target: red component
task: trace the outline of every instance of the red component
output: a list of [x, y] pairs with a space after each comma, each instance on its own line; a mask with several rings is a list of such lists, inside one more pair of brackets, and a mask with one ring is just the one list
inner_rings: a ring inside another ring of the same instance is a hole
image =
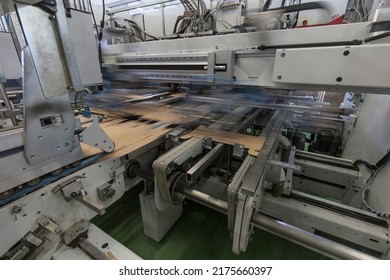
[[304, 20], [302, 23], [302, 26], [298, 26], [298, 28], [314, 27], [319, 26], [331, 25], [342, 24], [343, 22], [344, 15], [340, 15], [342, 16], [339, 16], [335, 18], [329, 22], [325, 24], [308, 25], [305, 25], [305, 21], [307, 22], [307, 20]]

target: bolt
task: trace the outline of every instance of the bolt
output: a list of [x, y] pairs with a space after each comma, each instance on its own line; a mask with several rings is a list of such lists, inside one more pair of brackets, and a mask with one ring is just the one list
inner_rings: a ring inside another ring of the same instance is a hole
[[56, 228], [55, 231], [56, 234], [60, 234], [61, 233], [61, 229], [60, 228]]
[[43, 223], [43, 226], [48, 226], [50, 222], [48, 220], [44, 220], [46, 221], [43, 221], [42, 225]]
[[16, 205], [12, 207], [11, 212], [12, 214], [16, 214], [21, 212], [22, 208], [21, 206], [17, 205]]

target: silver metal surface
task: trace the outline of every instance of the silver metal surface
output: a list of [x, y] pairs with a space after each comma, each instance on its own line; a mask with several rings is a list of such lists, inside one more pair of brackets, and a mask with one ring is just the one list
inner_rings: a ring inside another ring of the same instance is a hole
[[[293, 169], [287, 169], [285, 176], [285, 181], [283, 187], [283, 194], [288, 195], [290, 195], [291, 194], [293, 178]], [[296, 147], [292, 145], [290, 153], [288, 160], [289, 165], [290, 164], [294, 164], [295, 158]], [[301, 167], [299, 165], [299, 171], [301, 171]]]
[[94, 225], [95, 224], [90, 224], [90, 228], [88, 234], [88, 240], [113, 260], [117, 259], [120, 260], [141, 260], [141, 258], [133, 252], [110, 236], [99, 228]]
[[177, 189], [178, 192], [184, 195], [188, 198], [204, 205], [209, 207], [222, 213], [226, 213], [227, 207], [227, 202], [224, 201], [206, 194], [197, 190], [189, 188], [180, 188], [180, 185]]
[[238, 194], [241, 184], [244, 179], [246, 175], [246, 173], [249, 168], [253, 163], [255, 159], [255, 157], [248, 155], [245, 159], [236, 173], [228, 187], [228, 196], [227, 200], [228, 204], [228, 208], [227, 212], [228, 216], [228, 227], [229, 231], [233, 232], [234, 228], [234, 225], [236, 217], [236, 202], [238, 198]]
[[106, 213], [106, 209], [105, 206], [100, 203], [96, 200], [92, 199], [89, 197], [85, 195], [81, 194], [82, 195], [77, 195], [72, 198], [79, 202], [91, 209], [93, 211], [100, 215], [104, 215]]
[[[370, 222], [367, 218], [361, 219], [354, 218], [349, 215], [342, 214], [346, 212], [355, 213], [347, 208], [342, 211], [335, 211], [330, 207], [324, 207], [316, 206], [307, 202], [294, 199], [282, 198], [275, 199], [271, 195], [266, 193], [263, 198], [261, 206], [260, 212], [266, 215], [282, 221], [286, 223], [312, 233], [324, 234], [330, 238], [334, 237], [341, 243], [361, 245], [361, 247], [368, 248], [381, 254], [386, 253], [390, 247], [388, 243], [387, 228], [384, 226], [380, 226]], [[338, 204], [339, 209], [343, 209], [342, 205]]]
[[[84, 189], [92, 200], [99, 201], [96, 189], [96, 186], [102, 185], [105, 182], [112, 180], [112, 171], [118, 169], [121, 164], [121, 159], [113, 159], [104, 161], [90, 165], [62, 179], [56, 181], [4, 206], [0, 207], [0, 233], [2, 237], [0, 244], [0, 255], [2, 255], [36, 225], [38, 218], [43, 215], [55, 220], [61, 228], [66, 229], [75, 223], [82, 219], [88, 220], [97, 215], [93, 210], [74, 200], [66, 202], [63, 196], [59, 193], [52, 193], [51, 190], [55, 188], [58, 184], [74, 176], [82, 176], [87, 178], [83, 180]], [[100, 203], [106, 207], [110, 206], [124, 194], [125, 190], [125, 183], [124, 175], [117, 173], [112, 187], [116, 190], [115, 196], [111, 199]], [[20, 209], [18, 213], [11, 213], [11, 209], [16, 208]], [[6, 169], [7, 174], [12, 174], [16, 172], [9, 169]], [[24, 171], [20, 170], [18, 174], [22, 175]], [[50, 259], [50, 254], [45, 258]]]
[[354, 161], [348, 158], [350, 157], [344, 158], [334, 157], [306, 151], [296, 150], [296, 157], [300, 158], [314, 161], [319, 162], [325, 162], [330, 164], [337, 165], [342, 167], [351, 169], [353, 162]]
[[377, 258], [362, 252], [316, 235], [288, 224], [268, 217], [260, 214], [255, 214], [252, 219], [256, 227], [268, 231], [281, 237], [308, 248], [317, 251], [330, 257], [340, 259], [363, 260], [377, 260]]
[[[255, 226], [289, 240], [293, 242], [325, 254], [330, 257], [340, 259], [368, 259], [373, 260], [378, 258], [335, 242], [296, 227], [284, 222], [281, 222], [258, 213], [254, 213], [251, 220]], [[227, 213], [227, 202], [218, 199], [212, 198], [197, 191], [186, 189], [181, 189], [180, 192], [186, 194], [187, 198], [194, 200], [202, 204], [218, 210], [223, 213]]]
[[79, 135], [80, 142], [102, 150], [108, 153], [112, 152], [114, 150], [115, 146], [113, 142], [102, 128], [99, 125], [98, 118], [97, 114], [92, 116], [93, 119], [92, 124], [84, 129]]
[[172, 204], [171, 194], [170, 193], [167, 175], [169, 175], [172, 170], [171, 166], [174, 160], [177, 164], [181, 164], [190, 158], [194, 157], [200, 153], [203, 149], [202, 144], [202, 139], [198, 139], [193, 137], [174, 148], [156, 160], [153, 164], [153, 168], [155, 176], [155, 180], [156, 202], [157, 208], [162, 211], [167, 207], [166, 203]]
[[23, 140], [24, 134], [22, 129], [19, 128], [14, 130], [8, 131], [0, 134], [1, 140], [1, 144], [0, 153], [2, 153], [0, 164], [0, 168], [3, 172], [0, 172], [0, 179], [2, 183], [0, 185], [0, 192], [2, 192], [15, 187], [58, 169], [81, 159], [82, 153], [79, 145], [76, 141], [75, 152], [67, 153], [63, 156], [52, 161], [37, 162], [33, 165], [29, 164], [24, 154], [23, 147], [24, 144]]
[[70, 201], [74, 197], [77, 195], [80, 195], [83, 189], [83, 187], [81, 179], [86, 177], [78, 176], [74, 176], [58, 185], [58, 186], [51, 191], [55, 193], [59, 190], [60, 190], [66, 201]]
[[[361, 81], [357, 81], [358, 87], [349, 81], [336, 82], [337, 77], [329, 78], [334, 72], [333, 64], [327, 63], [323, 60], [316, 64], [305, 57], [303, 61], [314, 69], [318, 65], [326, 64], [326, 67], [318, 67], [315, 71], [325, 71], [328, 76], [316, 75], [316, 81], [312, 83], [305, 76], [300, 74], [297, 81], [290, 83], [284, 83], [284, 79], [278, 81], [279, 73], [273, 81], [275, 59], [280, 59], [275, 56], [276, 49], [261, 50], [260, 46], [280, 46], [279, 49], [283, 49], [283, 45], [320, 44], [324, 43], [328, 44], [365, 39], [369, 34], [370, 25], [366, 23], [308, 28], [257, 32], [242, 34], [233, 34], [221, 36], [211, 36], [207, 37], [157, 41], [151, 42], [115, 45], [104, 47], [104, 62], [108, 65], [116, 65], [115, 57], [125, 55], [139, 55], [145, 57], [162, 53], [173, 57], [185, 53], [197, 53], [201, 52], [216, 53], [220, 50], [231, 51], [235, 52], [234, 67], [234, 80], [217, 79], [219, 83], [229, 83], [243, 85], [263, 86], [269, 88], [294, 89], [323, 90], [343, 92], [347, 91], [367, 89], [367, 92], [386, 93], [387, 85], [382, 81], [376, 88], [371, 80], [369, 87], [361, 87]], [[150, 71], [139, 76], [146, 79], [164, 80], [180, 82], [199, 79], [203, 82], [208, 81], [207, 77], [198, 75], [192, 71], [183, 72], [178, 76], [175, 72], [166, 71], [162, 74]], [[383, 60], [375, 69], [381, 78], [387, 67]], [[349, 62], [344, 64], [345, 58], [353, 56], [354, 51], [348, 56], [344, 56], [336, 63], [343, 66], [346, 72]], [[281, 69], [289, 74], [300, 71], [290, 70], [301, 62], [287, 65], [289, 70]], [[364, 59], [360, 55], [354, 65], [362, 64]], [[327, 54], [329, 48], [317, 48]], [[322, 55], [316, 54], [315, 60], [322, 60]], [[377, 54], [375, 61], [384, 56]], [[354, 46], [358, 48], [365, 48], [371, 46]], [[122, 73], [114, 69], [110, 69], [115, 73]], [[314, 48], [304, 48], [303, 52]], [[380, 44], [372, 46], [374, 50]], [[353, 72], [358, 73], [357, 66]], [[134, 68], [132, 74], [136, 73], [136, 68]], [[304, 83], [296, 83], [304, 79]], [[337, 60], [332, 55], [331, 60]], [[295, 48], [287, 50], [293, 52]], [[367, 50], [365, 54], [373, 50]], [[299, 69], [306, 69], [304, 66]]]
[[223, 151], [224, 149], [224, 145], [220, 143], [219, 143], [190, 169], [190, 170], [187, 171], [186, 176], [187, 182], [191, 183], [189, 184], [194, 184], [196, 181], [202, 174], [215, 160]]
[[290, 169], [296, 172], [301, 172], [301, 167], [299, 165], [283, 162], [275, 160], [273, 160], [269, 159], [267, 162], [268, 164], [285, 168], [286, 169]]
[[107, 255], [102, 252], [89, 241], [86, 239], [84, 239], [79, 242], [79, 247], [88, 255], [93, 259], [96, 260], [110, 260], [110, 259]]
[[[387, 128], [390, 120], [390, 96], [380, 95], [366, 95], [364, 99], [355, 125], [343, 156], [353, 160], [364, 159], [373, 164], [377, 162], [389, 149], [390, 130]], [[368, 197], [368, 203], [377, 211], [388, 213], [390, 212], [389, 198], [390, 194], [390, 188], [387, 188], [390, 174], [390, 165], [388, 162], [371, 183], [370, 190], [370, 194]], [[363, 167], [359, 166], [362, 174], [362, 178], [367, 178], [372, 174]]]
[[[77, 58], [74, 48], [71, 35], [67, 15], [66, 17], [63, 1], [57, 1], [57, 7], [58, 11], [56, 14], [56, 22], [55, 27], [60, 37], [61, 43], [61, 47], [60, 51], [64, 53], [65, 62], [64, 62], [68, 76], [71, 80], [71, 84], [68, 91], [82, 91], [83, 89]], [[92, 22], [91, 24], [91, 31], [92, 29]]]
[[75, 122], [68, 95], [54, 96], [50, 98], [45, 98], [41, 88], [39, 79], [34, 65], [29, 47], [26, 47], [23, 51], [23, 88], [24, 92], [23, 96], [24, 102], [24, 149], [27, 161], [32, 164], [41, 163], [47, 160], [53, 160], [62, 156], [67, 155], [72, 152], [76, 154], [79, 150], [75, 149], [75, 138], [74, 134], [75, 128]]
[[[215, 46], [222, 46], [239, 51], [249, 50], [253, 47], [263, 44], [273, 44], [277, 45], [328, 42], [334, 42], [352, 40], [366, 37], [369, 33], [370, 27], [368, 23], [358, 23], [356, 24], [325, 26], [314, 28], [304, 28], [256, 32], [218, 36], [213, 36], [172, 40], [162, 40], [153, 42], [149, 42], [126, 44], [105, 46], [103, 49], [107, 62], [116, 58], [108, 56], [134, 52], [163, 53], [176, 53], [175, 50], [181, 50], [185, 52], [193, 49], [194, 53], [215, 50]], [[256, 58], [261, 57], [261, 52], [252, 50]], [[253, 61], [254, 56], [247, 57], [255, 63], [259, 63], [259, 60]], [[273, 57], [274, 51], [266, 55]], [[239, 56], [239, 60], [244, 58]]]
[[[340, 47], [316, 48], [284, 49], [278, 50], [275, 57], [275, 64], [272, 79], [274, 83], [295, 84], [309, 84], [314, 87], [317, 85], [323, 85], [360, 88], [360, 90], [368, 93], [374, 90], [382, 90], [382, 93], [387, 94], [390, 85], [384, 74], [390, 70], [388, 63], [383, 58], [387, 55], [390, 45], [386, 44], [379, 45], [371, 45]], [[371, 75], [365, 75], [368, 68]]]
[[62, 230], [54, 221], [47, 217], [42, 215], [42, 216], [37, 219], [37, 223], [39, 224], [43, 227], [52, 232], [56, 234], [58, 234], [62, 233]]
[[156, 205], [154, 195], [149, 195], [144, 192], [139, 195], [141, 210], [144, 234], [148, 236], [159, 243], [161, 240], [181, 216], [183, 212], [183, 207], [181, 203], [178, 205], [170, 205], [163, 210], [158, 209]]
[[235, 221], [234, 226], [233, 239], [232, 252], [238, 255], [242, 252], [245, 252], [249, 241], [250, 235], [252, 234], [251, 229], [250, 221], [254, 210], [254, 197], [248, 196], [243, 194], [239, 191], [237, 199], [237, 207]]
[[6, 33], [0, 32], [0, 43], [2, 50], [2, 55], [0, 55], [0, 66], [4, 75], [6, 79], [17, 79], [21, 78], [21, 74], [20, 61], [14, 45], [11, 33]]
[[100, 84], [102, 83], [102, 75], [100, 69], [98, 50], [94, 33], [90, 14], [77, 11], [71, 11], [71, 17], [67, 19], [70, 34], [70, 38], [72, 43], [75, 56], [80, 77], [81, 84], [84, 86]]
[[62, 242], [66, 245], [70, 245], [71, 243], [76, 241], [80, 236], [86, 234], [89, 228], [89, 227], [90, 222], [83, 219], [75, 223], [63, 232], [61, 235]]
[[[243, 100], [237, 101], [237, 105], [239, 105], [253, 108], [281, 110], [299, 112], [313, 112], [336, 113], [342, 113], [342, 109], [334, 107], [319, 107], [299, 105], [287, 104], [282, 104], [255, 102], [251, 101], [251, 102]], [[220, 98], [196, 96], [192, 96], [188, 99], [196, 101], [202, 101], [209, 102], [217, 104], [225, 104], [226, 100]]]
[[278, 134], [279, 134], [281, 125], [285, 114], [285, 112], [280, 111], [276, 111], [267, 126], [269, 131], [269, 134], [264, 134], [264, 130], [262, 135], [266, 137], [264, 144], [259, 154], [254, 162], [249, 169], [246, 175], [241, 187], [240, 192], [246, 195], [254, 196], [258, 187], [260, 183], [261, 178], [269, 156], [274, 145]]
[[20, 22], [21, 23], [26, 40], [31, 52], [31, 58], [33, 61], [31, 68], [26, 71], [32, 71], [36, 69], [39, 81], [38, 87], [42, 89], [42, 96], [51, 97], [65, 95], [68, 91], [69, 82], [66, 75], [66, 68], [63, 67], [64, 62], [61, 56], [61, 50], [59, 46], [58, 40], [54, 26], [53, 19], [50, 18], [48, 13], [37, 7], [29, 5], [20, 4], [16, 4]]
[[72, 9], [80, 11], [87, 13], [91, 13], [90, 8], [88, 1], [89, 0], [76, 0], [78, 1], [70, 0], [64, 0], [64, 7], [67, 9]]
[[176, 0], [159, 0], [157, 1], [142, 3], [137, 5], [133, 5], [122, 8], [114, 9], [115, 10], [110, 10], [108, 14], [110, 15], [114, 15], [114, 14], [123, 12], [139, 8], [147, 7], [157, 5], [166, 3], [171, 2]]
[[301, 174], [305, 176], [305, 177], [314, 178], [321, 181], [330, 183], [337, 184], [346, 188], [352, 187], [353, 183], [362, 175], [358, 171], [335, 166], [327, 164], [310, 161], [299, 159], [295, 159], [295, 164], [301, 166], [302, 172]]

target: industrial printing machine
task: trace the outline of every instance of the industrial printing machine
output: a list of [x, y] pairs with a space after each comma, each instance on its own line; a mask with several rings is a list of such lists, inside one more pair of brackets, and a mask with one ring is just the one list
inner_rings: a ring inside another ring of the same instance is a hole
[[[124, 9], [108, 11], [107, 16], [116, 28], [106, 27], [104, 23], [95, 32], [92, 23], [93, 9], [90, 1], [70, 1], [10, 0], [1, 2], [0, 8], [7, 30], [1, 34], [0, 87], [2, 106], [0, 110], [0, 259], [135, 259], [140, 258], [89, 221], [96, 215], [101, 215], [127, 191], [139, 184], [146, 186], [139, 197], [145, 234], [159, 242], [182, 215], [184, 200], [189, 199], [226, 214], [228, 229], [232, 235], [232, 251], [237, 254], [245, 252], [255, 226], [331, 257], [341, 259], [389, 259], [390, 176], [389, 123], [390, 118], [389, 39], [390, 6], [388, 1], [374, 1], [371, 10], [361, 22], [298, 28], [291, 25], [288, 15], [311, 10], [328, 10], [326, 3], [307, 3], [263, 9], [246, 15], [252, 25], [229, 31], [216, 31], [207, 27], [208, 14], [203, 9], [191, 11], [190, 1], [181, 1], [190, 15], [181, 32], [151, 40], [131, 40], [128, 31], [115, 21], [115, 15]], [[21, 79], [13, 77], [7, 61], [14, 56], [21, 62]], [[125, 34], [128, 42], [117, 44], [102, 44], [102, 38]], [[279, 18], [281, 28], [269, 28], [269, 19]], [[229, 5], [229, 9], [243, 8], [240, 1]], [[3, 52], [10, 41], [12, 46], [7, 54]]]

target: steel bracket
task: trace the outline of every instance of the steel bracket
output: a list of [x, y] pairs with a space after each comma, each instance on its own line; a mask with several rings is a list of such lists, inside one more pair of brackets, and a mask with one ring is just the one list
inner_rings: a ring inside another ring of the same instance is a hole
[[78, 240], [81, 236], [85, 236], [88, 232], [90, 224], [88, 221], [84, 220], [79, 220], [81, 221], [77, 222], [61, 234], [61, 238], [63, 243], [66, 245], [75, 248], [78, 244]]
[[81, 132], [80, 131], [79, 136], [80, 142], [84, 143], [90, 146], [98, 148], [108, 153], [112, 152], [114, 150], [115, 146], [114, 142], [112, 141], [103, 129], [99, 126], [98, 117], [99, 116], [94, 115], [93, 118], [92, 124]]
[[208, 137], [204, 137], [203, 140], [202, 145], [204, 149], [211, 150], [212, 148], [212, 138]]
[[75, 176], [57, 185], [52, 191], [52, 193], [56, 193], [60, 190], [66, 201], [69, 201], [76, 196], [81, 194], [83, 187], [81, 179], [86, 178], [82, 176]]
[[240, 144], [234, 144], [233, 153], [233, 157], [241, 159], [243, 159], [245, 153], [245, 149], [244, 145]]
[[37, 219], [37, 223], [44, 228], [56, 234], [61, 234], [63, 231], [59, 225], [58, 225], [52, 220], [45, 216], [42, 216]]

